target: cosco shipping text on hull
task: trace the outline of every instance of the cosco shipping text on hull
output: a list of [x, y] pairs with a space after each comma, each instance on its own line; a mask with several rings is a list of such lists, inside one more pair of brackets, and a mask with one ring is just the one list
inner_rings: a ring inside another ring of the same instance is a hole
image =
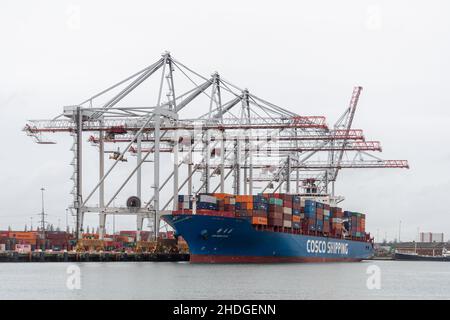
[[241, 262], [245, 263], [260, 262], [326, 262], [349, 261], [359, 261], [373, 257], [373, 246], [370, 242], [331, 238], [325, 237], [255, 229], [247, 219], [235, 217], [224, 217], [205, 215], [166, 215], [162, 218], [174, 228], [177, 234], [182, 236], [188, 244], [191, 255], [191, 262], [208, 263], [228, 263]]

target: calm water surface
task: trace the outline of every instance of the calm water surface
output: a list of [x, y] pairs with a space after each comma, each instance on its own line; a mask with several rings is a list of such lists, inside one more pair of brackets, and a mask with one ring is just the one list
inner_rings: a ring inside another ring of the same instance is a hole
[[[188, 263], [119, 262], [105, 263], [0, 263], [0, 299], [388, 299], [450, 299], [450, 263], [435, 262], [367, 261], [359, 263], [240, 265], [192, 265]], [[67, 288], [68, 266], [78, 266], [81, 274], [81, 288], [72, 290]], [[373, 265], [379, 266], [380, 276], [380, 289], [367, 289], [368, 267]]]

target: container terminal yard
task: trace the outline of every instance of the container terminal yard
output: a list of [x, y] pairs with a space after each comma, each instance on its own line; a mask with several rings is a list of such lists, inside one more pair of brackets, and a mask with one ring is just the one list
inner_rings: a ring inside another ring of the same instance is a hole
[[[337, 194], [335, 185], [340, 169], [391, 168], [409, 168], [407, 160], [384, 160], [373, 154], [382, 150], [380, 142], [366, 139], [363, 130], [352, 126], [362, 87], [354, 87], [349, 103], [341, 117], [330, 126], [323, 116], [306, 116], [292, 112], [255, 95], [249, 89], [236, 86], [215, 72], [208, 77], [203, 76], [165, 52], [156, 62], [77, 104], [63, 107], [60, 113], [45, 119], [27, 121], [23, 131], [37, 143], [47, 146], [51, 158], [52, 134], [69, 134], [73, 141], [70, 147], [73, 185], [70, 211], [75, 221], [74, 234], [48, 231], [44, 225], [36, 232], [3, 231], [0, 238], [6, 255], [19, 259], [17, 255], [28, 255], [29, 261], [44, 261], [47, 253], [60, 259], [139, 260], [187, 260], [187, 252], [199, 262], [354, 261], [370, 258], [373, 251], [373, 237], [365, 229], [366, 217], [364, 213], [348, 211], [342, 207], [343, 197]], [[106, 220], [113, 215], [133, 216], [136, 220], [136, 230], [110, 235], [105, 230]], [[155, 102], [141, 101], [141, 106], [125, 101], [145, 83], [153, 80]], [[98, 214], [98, 233], [88, 234], [84, 228], [85, 214]], [[98, 179], [92, 188], [84, 184], [86, 168], [98, 171]], [[97, 149], [97, 160], [85, 159], [85, 147], [89, 144]], [[121, 172], [122, 181], [112, 183], [111, 175]], [[305, 242], [301, 249], [292, 247], [296, 241]], [[238, 245], [229, 239], [239, 239], [248, 244]], [[151, 231], [143, 231], [144, 221]], [[260, 250], [264, 241], [267, 250]]]

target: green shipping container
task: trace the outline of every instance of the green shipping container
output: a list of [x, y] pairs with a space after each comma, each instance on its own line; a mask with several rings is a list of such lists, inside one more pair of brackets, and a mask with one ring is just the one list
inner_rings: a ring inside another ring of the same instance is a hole
[[273, 204], [276, 205], [281, 206], [283, 205], [283, 201], [282, 199], [274, 198], [270, 198], [269, 200], [269, 204]]

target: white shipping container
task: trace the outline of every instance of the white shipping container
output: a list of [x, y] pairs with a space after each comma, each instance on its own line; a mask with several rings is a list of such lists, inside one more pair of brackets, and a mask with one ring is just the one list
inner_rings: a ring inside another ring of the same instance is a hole
[[213, 204], [217, 203], [217, 201], [216, 197], [208, 195], [200, 195], [200, 202], [213, 203]]
[[288, 221], [284, 220], [283, 222], [283, 226], [286, 227], [287, 227], [291, 228], [292, 226], [292, 221]]
[[27, 244], [16, 244], [15, 249], [16, 252], [21, 253], [30, 253], [31, 251], [31, 245]]
[[292, 214], [292, 208], [284, 207], [283, 208], [283, 213], [286, 214]]
[[4, 252], [6, 249], [6, 248], [5, 244], [0, 244], [0, 252]]

